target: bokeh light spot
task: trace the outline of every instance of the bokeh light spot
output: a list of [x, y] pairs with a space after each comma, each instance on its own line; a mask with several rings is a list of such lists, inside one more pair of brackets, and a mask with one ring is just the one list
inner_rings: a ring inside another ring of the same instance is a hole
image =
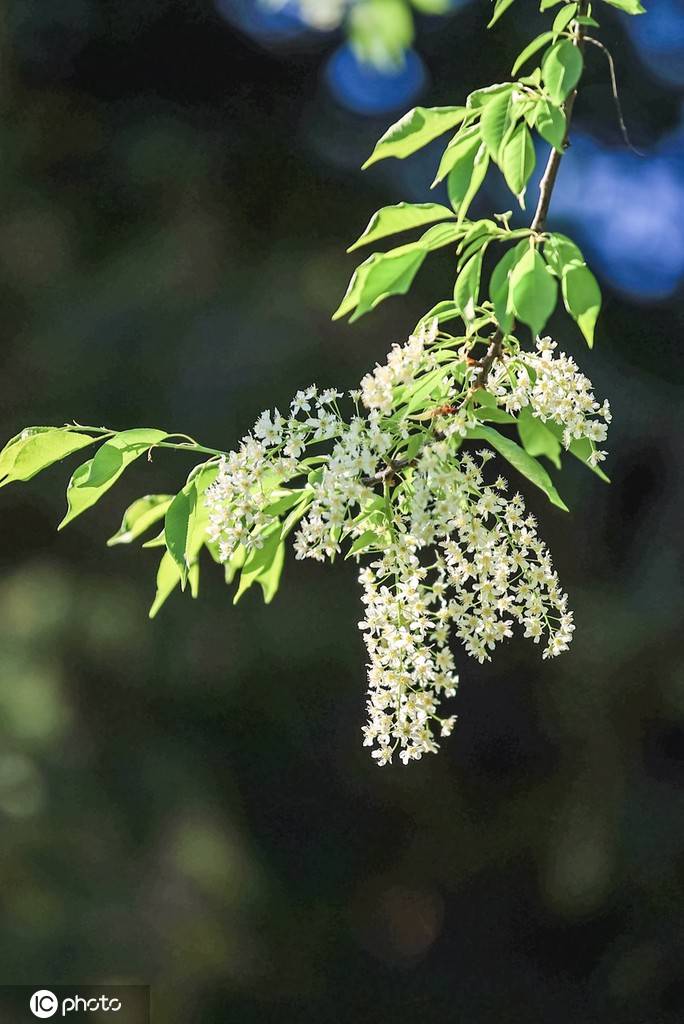
[[427, 75], [424, 63], [414, 50], [407, 51], [401, 63], [380, 69], [360, 60], [349, 45], [343, 45], [331, 56], [326, 69], [326, 80], [331, 93], [339, 104], [355, 113], [370, 116], [380, 116], [408, 105], [426, 87]]

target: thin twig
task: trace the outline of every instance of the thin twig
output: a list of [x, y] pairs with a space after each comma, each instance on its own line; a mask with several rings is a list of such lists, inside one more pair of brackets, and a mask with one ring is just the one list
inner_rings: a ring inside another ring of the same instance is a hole
[[[567, 99], [564, 106], [564, 110], [566, 121], [566, 130], [560, 151], [554, 148], [551, 151], [544, 174], [541, 181], [537, 208], [531, 226], [532, 232], [539, 233], [544, 229], [552, 195], [563, 154], [567, 147], [571, 120], [578, 90], [576, 87]], [[578, 23], [573, 42], [580, 51], [584, 50], [585, 35], [584, 26]], [[586, 15], [589, 0], [581, 0], [578, 12], [579, 17]]]
[[636, 148], [630, 140], [623, 114], [621, 103], [619, 96], [615, 66], [614, 60], [609, 49], [599, 40], [587, 35], [585, 41], [595, 46], [603, 52], [608, 60], [610, 72], [612, 93], [615, 104], [620, 130], [624, 141], [628, 148], [641, 157], [646, 155]]

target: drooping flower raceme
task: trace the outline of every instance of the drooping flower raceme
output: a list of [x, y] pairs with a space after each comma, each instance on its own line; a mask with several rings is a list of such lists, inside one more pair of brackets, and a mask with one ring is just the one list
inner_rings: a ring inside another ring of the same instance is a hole
[[[294, 548], [297, 558], [332, 559], [345, 548], [357, 559], [369, 559], [360, 572], [364, 615], [360, 624], [368, 654], [368, 719], [363, 738], [380, 764], [388, 763], [396, 751], [404, 762], [437, 750], [439, 738], [450, 734], [456, 718], [442, 715], [441, 700], [455, 694], [458, 682], [449, 640], [454, 634], [472, 657], [482, 662], [518, 627], [551, 658], [567, 649], [573, 634], [572, 617], [549, 554], [519, 493], [509, 496], [507, 480], [497, 474], [488, 482], [491, 449], [463, 449], [469, 435], [486, 417], [486, 407], [473, 402], [475, 371], [468, 366], [466, 341], [441, 335], [435, 321], [389, 352], [387, 361], [365, 377], [358, 392], [350, 393], [356, 412], [347, 420], [340, 412], [338, 391], [309, 388], [296, 394], [286, 417], [276, 410], [263, 413], [238, 449], [221, 462], [216, 480], [206, 493], [211, 539], [224, 563], [256, 552], [275, 528], [283, 538], [295, 528]], [[603, 441], [609, 411], [595, 401], [590, 383], [566, 356], [553, 357], [554, 344], [545, 338], [534, 353], [513, 353], [503, 358], [488, 384], [500, 405], [508, 410], [530, 404], [535, 416], [560, 424], [569, 440], [580, 436]]]

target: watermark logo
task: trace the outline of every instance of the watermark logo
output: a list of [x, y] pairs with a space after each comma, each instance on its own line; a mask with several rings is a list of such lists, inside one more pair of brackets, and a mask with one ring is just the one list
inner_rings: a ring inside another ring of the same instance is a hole
[[73, 995], [59, 999], [51, 990], [43, 989], [32, 994], [29, 1004], [32, 1012], [38, 1018], [50, 1018], [59, 1010], [62, 1018], [74, 1013], [80, 1014], [97, 1012], [118, 1013], [122, 1008], [121, 999], [103, 994], [92, 996]]
[[84, 1022], [91, 1024], [108, 1021], [112, 1024], [150, 1024], [150, 986], [140, 985], [95, 984], [81, 985], [51, 984], [49, 988], [32, 986], [0, 986], [0, 1023], [10, 1020], [27, 1024], [40, 1020], [52, 1020], [53, 1024], [64, 1021], [73, 1024]]
[[59, 1000], [50, 990], [42, 989], [32, 993], [29, 1004], [31, 1011], [35, 1017], [43, 1019], [52, 1017], [57, 1011], [59, 1007]]

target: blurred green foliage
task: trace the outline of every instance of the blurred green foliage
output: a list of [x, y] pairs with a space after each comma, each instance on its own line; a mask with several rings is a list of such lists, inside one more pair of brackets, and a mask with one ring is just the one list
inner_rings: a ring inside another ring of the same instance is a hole
[[[574, 521], [554, 513], [544, 529], [579, 619], [574, 650], [551, 667], [519, 642], [492, 668], [461, 663], [460, 726], [439, 758], [380, 773], [361, 750], [363, 659], [353, 570], [286, 563], [286, 595], [268, 612], [256, 596], [233, 609], [219, 579], [189, 617], [175, 602], [150, 627], [148, 574], [128, 551], [101, 548], [102, 525], [114, 533], [127, 500], [187, 471], [172, 452], [143, 467], [97, 516], [56, 537], [63, 482], [54, 476], [3, 496], [0, 592], [0, 793], [4, 978], [19, 983], [129, 979], [152, 983], [156, 1021], [389, 1022], [408, 1014], [433, 1021], [679, 1024], [684, 1007], [681, 955], [684, 900], [684, 678], [681, 649], [682, 378], [676, 343], [682, 320], [682, 298], [649, 309], [609, 292], [600, 349], [591, 356], [591, 377], [614, 401], [612, 485], [606, 489], [578, 467], [569, 484]], [[205, 9], [191, 3], [72, 0], [66, 5], [14, 4], [5, 13], [1, 58], [0, 281], [3, 315], [3, 438], [27, 422], [181, 423], [210, 444], [232, 445], [268, 398], [277, 404], [312, 379], [350, 385], [414, 322], [449, 277], [436, 265], [411, 297], [352, 330], [328, 320], [350, 266], [342, 249], [388, 189], [382, 178], [355, 173], [384, 124], [357, 120], [334, 107], [319, 86], [320, 53], [259, 54]], [[434, 76], [427, 102], [448, 103], [507, 70], [516, 52], [497, 41], [485, 55], [471, 45], [488, 12], [478, 4], [421, 44]], [[634, 61], [622, 65], [623, 102], [632, 124], [653, 141], [673, 125], [681, 97], [661, 91]], [[611, 98], [598, 74], [576, 116], [586, 128], [608, 123]], [[610, 46], [627, 49], [616, 20]]]

